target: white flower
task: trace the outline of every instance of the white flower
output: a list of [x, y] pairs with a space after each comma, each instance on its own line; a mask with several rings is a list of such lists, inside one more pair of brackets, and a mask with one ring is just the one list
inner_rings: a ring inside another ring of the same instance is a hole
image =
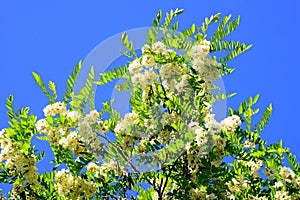
[[98, 117], [99, 117], [99, 113], [95, 110], [91, 111], [88, 115], [87, 114], [84, 120], [91, 124], [92, 124], [96, 122]]
[[181, 73], [180, 68], [173, 63], [169, 63], [162, 65], [160, 69], [160, 75], [164, 80], [169, 79], [174, 79], [175, 76], [179, 76]]
[[158, 200], [159, 198], [159, 196], [157, 192], [154, 192], [153, 196], [152, 197], [153, 200]]
[[247, 148], [251, 149], [255, 148], [256, 145], [254, 145], [256, 144], [248, 140], [247, 139], [244, 143], [244, 147]]
[[67, 112], [66, 105], [62, 102], [57, 102], [46, 106], [43, 110], [45, 116], [55, 116], [57, 114], [65, 114]]
[[217, 196], [213, 193], [212, 193], [208, 195], [207, 194], [206, 199], [210, 200], [217, 199]]
[[137, 124], [139, 121], [139, 115], [135, 113], [126, 113], [124, 119], [126, 121], [131, 124]]
[[196, 45], [191, 48], [190, 50], [190, 54], [192, 58], [204, 57], [208, 55], [210, 50], [210, 42], [206, 40], [205, 40], [203, 41], [202, 41], [200, 45]]
[[141, 84], [142, 86], [151, 85], [157, 81], [157, 74], [151, 69], [149, 70], [147, 70], [142, 73], [140, 73], [134, 74], [131, 78], [132, 83], [136, 85], [137, 84]]
[[99, 170], [100, 167], [96, 164], [92, 162], [90, 162], [87, 166], [87, 171], [91, 172], [95, 172]]
[[0, 139], [1, 139], [5, 138], [6, 134], [6, 129], [5, 128], [1, 130], [0, 133]]
[[221, 125], [223, 130], [230, 133], [234, 132], [237, 127], [241, 125], [242, 122], [241, 121], [240, 117], [236, 115], [231, 115], [233, 116], [230, 116], [226, 118], [222, 121], [221, 120]]
[[220, 123], [213, 119], [214, 120], [209, 121], [208, 125], [207, 123], [206, 126], [207, 127], [209, 132], [213, 134], [217, 134], [220, 133], [221, 129], [221, 127]]
[[142, 48], [141, 51], [142, 49], [142, 53], [150, 53], [149, 49], [150, 49], [149, 45], [145, 44]]
[[291, 200], [291, 197], [289, 196], [287, 191], [286, 191], [280, 190], [282, 191], [276, 191], [275, 198], [273, 199], [278, 200]]
[[142, 58], [141, 64], [146, 67], [150, 67], [154, 65], [154, 57], [152, 55], [148, 54], [146, 56], [145, 54]]
[[143, 75], [144, 74], [138, 73], [136, 74], [134, 74], [131, 78], [132, 83], [134, 84], [138, 84], [142, 83]]
[[282, 182], [280, 181], [276, 181], [278, 182], [275, 182], [274, 186], [275, 188], [279, 188], [284, 186]]
[[124, 123], [120, 122], [115, 126], [115, 127], [114, 131], [117, 136], [122, 134], [126, 129], [126, 125]]
[[77, 146], [75, 145], [77, 145], [79, 141], [79, 137], [76, 131], [72, 131], [67, 137], [63, 137], [59, 140], [59, 144], [63, 146], [65, 148], [73, 148]]
[[35, 125], [36, 128], [38, 132], [42, 134], [46, 134], [48, 132], [49, 126], [47, 123], [46, 119], [41, 119], [37, 121]]
[[80, 117], [80, 113], [77, 111], [68, 111], [67, 113], [67, 117], [73, 119], [78, 119]]
[[[204, 120], [205, 124], [207, 124], [211, 121], [215, 119], [215, 114], [208, 113], [205, 117]], [[210, 109], [210, 104], [209, 107]]]
[[142, 77], [141, 84], [144, 85], [150, 85], [154, 83], [155, 83], [155, 82], [157, 79], [157, 74], [155, 73], [154, 72], [151, 68], [150, 70], [146, 70], [143, 75]]
[[152, 46], [152, 50], [153, 52], [159, 54], [157, 53], [162, 53], [165, 48], [165, 46], [162, 42], [158, 41], [159, 42], [155, 42]]
[[170, 49], [166, 49], [162, 51], [162, 55], [167, 59], [170, 59], [171, 58], [171, 54], [175, 53], [174, 52], [174, 50]]
[[295, 174], [289, 167], [285, 167], [285, 166], [281, 168], [279, 173], [283, 180], [290, 183], [294, 180]]
[[175, 87], [178, 92], [182, 92], [186, 90], [185, 89], [188, 85], [189, 87], [189, 81], [188, 83], [189, 77], [189, 76], [185, 74], [186, 75], [183, 75], [181, 80]]
[[128, 71], [132, 74], [134, 74], [139, 72], [143, 69], [141, 67], [140, 60], [138, 59], [136, 59], [130, 63], [128, 67]]
[[59, 140], [59, 144], [65, 148], [69, 147], [68, 146], [68, 141], [66, 137], [64, 137]]
[[192, 62], [193, 67], [192, 65], [192, 67], [197, 71], [201, 73], [202, 72], [203, 72], [205, 68], [205, 64], [204, 59], [200, 57], [201, 58], [195, 58]]
[[206, 135], [206, 133], [207, 135], [206, 130], [204, 130], [201, 126], [199, 129], [198, 127], [195, 131], [196, 135], [196, 141], [198, 146], [202, 146], [207, 140]]
[[293, 182], [294, 186], [298, 189], [300, 189], [300, 177], [296, 178]]

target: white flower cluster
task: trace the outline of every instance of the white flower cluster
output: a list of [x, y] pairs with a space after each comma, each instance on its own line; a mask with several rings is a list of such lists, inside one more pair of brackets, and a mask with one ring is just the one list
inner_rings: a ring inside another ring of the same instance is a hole
[[157, 82], [157, 75], [154, 71], [153, 64], [154, 66], [155, 62], [153, 55], [149, 54], [145, 54], [147, 55], [143, 55], [141, 59], [136, 59], [132, 62], [129, 65], [128, 70], [131, 75], [131, 80], [133, 84], [137, 85], [139, 84], [143, 86], [150, 85], [151, 85], [156, 82]]
[[[300, 198], [300, 194], [298, 192], [298, 195], [292, 197], [287, 190], [286, 185], [287, 183], [292, 184], [295, 188], [300, 189], [300, 177], [296, 178], [296, 176], [292, 169], [291, 169], [288, 167], [282, 166], [279, 172], [280, 178], [281, 179], [276, 182], [275, 183], [273, 187], [276, 188], [275, 198], [273, 199], [278, 200], [283, 200], [298, 199]], [[268, 176], [266, 177], [274, 178], [276, 174], [276, 170], [274, 169], [268, 169], [263, 172]]]
[[180, 118], [176, 113], [176, 112], [169, 113], [167, 112], [163, 112], [160, 122], [165, 126], [166, 125], [170, 125], [172, 123], [176, 123]]
[[207, 141], [207, 134], [208, 134], [206, 130], [204, 128], [200, 127], [195, 130], [196, 135], [196, 139], [195, 139], [197, 143], [198, 146], [200, 146], [204, 145]]
[[[103, 154], [103, 144], [100, 140], [98, 134], [97, 136], [97, 132], [101, 132], [102, 133], [107, 132], [109, 128], [105, 125], [103, 121], [99, 119], [99, 114], [95, 109], [88, 114], [79, 122], [78, 126], [79, 136], [80, 140], [84, 142], [85, 146], [89, 151], [93, 153], [95, 157], [98, 157], [102, 152]], [[97, 126], [96, 130], [92, 127]]]
[[199, 157], [207, 155], [212, 149], [217, 156], [211, 163], [213, 165], [217, 167], [222, 164], [222, 159], [225, 155], [226, 139], [220, 136], [221, 128], [221, 124], [215, 120], [214, 115], [209, 112], [204, 119], [205, 123], [205, 128], [201, 127], [198, 123], [194, 122], [190, 123], [188, 127], [195, 132], [195, 138], [196, 146], [191, 146], [190, 144], [186, 147], [188, 155], [189, 168], [192, 173], [197, 171], [199, 164], [197, 161]]
[[124, 119], [119, 122], [118, 123], [115, 128], [114, 131], [117, 136], [122, 135], [120, 134], [125, 134], [129, 127], [135, 125], [139, 123], [139, 118], [138, 114], [134, 113], [126, 113]]
[[160, 69], [159, 74], [162, 79], [162, 85], [163, 85], [165, 89], [167, 89], [171, 92], [176, 92], [175, 89], [177, 90], [177, 93], [185, 91], [179, 89], [183, 89], [190, 84], [188, 82], [189, 77], [185, 72], [186, 68], [187, 68], [186, 64], [168, 63], [163, 65], [162, 65]]
[[175, 89], [176, 89], [178, 93], [180, 93], [184, 91], [187, 91], [192, 89], [190, 85], [189, 80], [190, 79], [189, 75], [185, 74], [181, 76], [181, 79], [179, 83], [175, 85]]
[[[56, 145], [60, 142], [61, 136], [63, 136], [67, 137], [70, 133], [71, 132], [69, 129], [68, 125], [64, 126], [57, 127], [54, 125], [50, 125], [45, 118], [38, 120], [35, 125], [36, 128], [39, 133], [44, 134], [48, 137], [47, 138], [51, 145]], [[66, 118], [72, 121], [77, 122], [80, 117], [81, 116], [79, 112], [75, 111], [71, 111], [67, 110], [65, 104], [60, 102], [56, 102], [56, 103], [48, 105], [44, 108], [44, 113], [45, 117], [50, 116], [54, 117], [56, 115], [62, 115], [68, 117]]]
[[78, 120], [81, 116], [81, 114], [77, 111], [67, 111], [66, 117], [67, 116], [69, 118], [74, 120], [74, 121]]
[[16, 175], [20, 173], [26, 176], [26, 181], [33, 187], [37, 187], [38, 185], [38, 177], [36, 165], [36, 159], [35, 155], [29, 155], [24, 152], [23, 151], [20, 147], [20, 144], [12, 141], [11, 138], [8, 137], [6, 133], [6, 129], [2, 129], [0, 133], [1, 147], [0, 162], [6, 160], [5, 167], [10, 170], [10, 174]]
[[176, 54], [173, 50], [165, 48], [164, 44], [161, 42], [155, 42], [150, 48], [148, 45], [144, 45], [143, 50], [143, 54], [141, 58], [137, 58], [129, 64], [128, 70], [131, 77], [131, 82], [135, 85], [141, 85], [144, 91], [150, 85], [155, 88], [155, 85], [161, 81], [164, 88], [174, 92], [176, 88], [180, 93], [188, 84], [188, 76], [182, 77], [187, 68], [187, 64], [167, 63], [161, 66], [155, 63], [155, 55], [160, 55], [166, 58], [170, 58], [170, 54]]
[[159, 42], [155, 42], [152, 46], [152, 51], [157, 54], [163, 53], [165, 50], [166, 52], [165, 47], [165, 46], [162, 42], [158, 41]]
[[65, 132], [63, 128], [58, 129], [52, 126], [50, 126], [46, 120], [47, 119], [41, 119], [37, 121], [35, 125], [38, 132], [42, 134], [46, 134], [47, 138], [51, 145], [56, 145], [58, 143], [59, 139], [59, 133], [61, 133], [65, 134]]
[[65, 114], [67, 112], [66, 105], [62, 102], [57, 102], [46, 106], [43, 110], [45, 116], [55, 116], [57, 114]]
[[287, 191], [282, 190], [280, 191], [276, 191], [275, 195], [274, 200], [292, 200], [292, 199], [291, 195], [290, 197]]
[[209, 132], [213, 134], [219, 134], [221, 131], [221, 126], [219, 122], [218, 122], [214, 119], [210, 120], [205, 126], [207, 127], [208, 131]]
[[91, 162], [87, 165], [87, 171], [93, 173], [94, 173], [98, 171], [99, 171], [100, 167], [95, 163]]
[[112, 172], [116, 174], [117, 175], [127, 175], [127, 173], [124, 168], [124, 167], [120, 165], [117, 161], [111, 160], [110, 162], [102, 164], [99, 168], [99, 174], [105, 177], [107, 177], [108, 173], [108, 172]]
[[190, 55], [193, 61], [192, 62], [193, 68], [202, 75], [203, 79], [209, 83], [211, 83], [216, 80], [219, 76], [218, 68], [220, 65], [219, 63], [207, 57], [210, 52], [210, 42], [206, 40], [204, 40], [198, 45], [193, 46], [190, 50]]
[[[53, 117], [53, 124], [48, 124], [46, 119], [39, 119], [35, 125], [39, 133], [46, 135], [47, 139], [50, 143], [51, 146], [60, 145], [64, 148], [67, 148], [73, 151], [75, 155], [79, 155], [80, 153], [88, 151], [86, 147], [80, 143], [89, 139], [94, 147], [97, 146], [97, 148], [101, 146], [97, 135], [93, 132], [91, 128], [91, 124], [95, 124], [99, 123], [98, 116], [99, 118], [99, 113], [95, 110], [92, 111], [87, 115], [80, 121], [78, 120], [82, 117], [80, 113], [76, 111], [71, 111], [67, 110], [65, 104], [60, 102], [55, 103], [50, 105], [45, 106], [44, 112], [45, 116], [50, 116], [54, 117], [58, 114], [66, 117], [65, 124], [61, 124], [61, 122], [58, 126]], [[78, 130], [72, 130], [69, 128], [75, 126]], [[103, 129], [104, 124], [100, 125]]]
[[97, 188], [97, 185], [93, 182], [84, 180], [80, 177], [73, 176], [70, 172], [69, 170], [61, 169], [63, 170], [57, 172], [55, 176], [55, 181], [56, 183], [54, 187], [58, 192], [61, 197], [64, 197], [68, 199], [76, 199], [80, 200], [92, 198]]
[[79, 137], [76, 131], [73, 131], [65, 137], [63, 137], [59, 140], [59, 144], [65, 148], [69, 148], [75, 150], [79, 141]]
[[231, 133], [235, 131], [237, 127], [241, 125], [242, 122], [241, 121], [240, 117], [236, 115], [231, 115], [233, 116], [230, 116], [226, 118], [222, 121], [221, 122], [222, 130], [224, 130], [226, 132]]
[[190, 190], [189, 193], [189, 197], [192, 199], [203, 199], [210, 200], [217, 199], [217, 196], [213, 193], [207, 194], [207, 192], [202, 188], [198, 189], [200, 188], [194, 188]]
[[295, 177], [295, 173], [288, 167], [285, 167], [285, 166], [281, 168], [279, 173], [281, 177], [283, 180], [284, 181], [290, 183], [292, 183], [293, 182]]
[[147, 70], [143, 71], [145, 72], [134, 74], [131, 78], [132, 83], [137, 85], [138, 84], [142, 85], [143, 86], [151, 85], [156, 82], [157, 82], [157, 78], [158, 78], [157, 74], [152, 70], [154, 69], [151, 69]]
[[250, 171], [251, 169], [250, 173], [254, 178], [258, 178], [259, 176], [258, 172], [261, 168], [263, 166], [263, 162], [260, 160], [251, 161], [253, 160], [249, 161], [248, 160], [245, 164], [245, 166], [250, 167]]

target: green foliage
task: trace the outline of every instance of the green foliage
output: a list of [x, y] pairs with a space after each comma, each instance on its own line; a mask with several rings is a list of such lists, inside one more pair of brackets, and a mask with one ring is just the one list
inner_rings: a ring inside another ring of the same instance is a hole
[[64, 92], [64, 95], [63, 102], [68, 103], [71, 99], [71, 98], [74, 94], [73, 87], [74, 89], [75, 82], [77, 77], [78, 77], [82, 64], [82, 60], [79, 61], [79, 62], [74, 68], [66, 83], [66, 88]]
[[225, 51], [229, 52], [223, 57], [219, 57], [219, 61], [222, 65], [222, 72], [223, 74], [227, 74], [232, 72], [232, 70], [226, 68], [227, 64], [227, 62], [235, 58], [242, 53], [250, 49], [252, 45], [246, 45], [246, 44], [234, 41], [224, 41], [223, 39], [227, 36], [234, 32], [239, 25], [240, 21], [240, 16], [239, 16], [234, 20], [230, 22], [231, 16], [232, 15], [228, 15], [223, 18], [217, 29], [211, 38], [211, 51], [214, 52], [221, 51]]
[[133, 42], [128, 40], [128, 35], [124, 32], [121, 37], [122, 44], [125, 46], [128, 51], [122, 52], [124, 55], [130, 58], [134, 57], [138, 57], [137, 56], [136, 52], [133, 46]]
[[163, 11], [159, 10], [153, 22], [153, 24], [152, 29], [149, 29], [148, 32], [146, 40], [146, 43], [150, 46], [158, 40], [158, 29], [160, 22], [162, 18], [162, 12]]
[[112, 81], [117, 79], [124, 78], [128, 70], [128, 66], [126, 65], [122, 66], [117, 67], [119, 68], [115, 68], [111, 71], [104, 72], [100, 74], [100, 78], [99, 79], [95, 84], [99, 85], [103, 85], [108, 83]]
[[92, 66], [88, 75], [87, 80], [84, 86], [79, 92], [78, 94], [73, 96], [71, 101], [70, 104], [72, 110], [80, 110], [82, 111], [88, 104], [92, 109], [94, 106], [94, 97], [93, 86], [95, 74], [94, 73], [94, 67]]
[[[74, 95], [74, 85], [81, 68], [81, 60], [68, 78], [63, 101], [66, 106], [70, 105], [70, 109], [58, 107], [52, 108], [62, 112], [47, 116], [36, 123], [36, 116], [29, 114], [29, 107], [15, 111], [13, 104], [13, 95], [9, 96], [6, 101], [7, 113], [9, 117], [9, 127], [1, 132], [1, 145], [11, 148], [8, 152], [12, 157], [5, 162], [0, 162], [0, 182], [15, 184], [11, 193], [12, 199], [24, 198], [43, 199], [86, 199], [85, 193], [77, 193], [78, 197], [59, 196], [58, 168], [65, 167], [69, 170], [68, 175], [94, 184], [98, 187], [93, 192], [93, 199], [187, 199], [227, 199], [233, 197], [237, 199], [256, 199], [262, 196], [273, 200], [281, 191], [287, 191], [284, 195], [298, 200], [300, 183], [297, 183], [300, 173], [300, 165], [289, 149], [283, 147], [282, 141], [268, 145], [261, 137], [261, 133], [269, 121], [272, 111], [271, 103], [264, 112], [262, 117], [252, 130], [252, 117], [260, 110], [253, 108], [259, 100], [259, 94], [240, 104], [237, 110], [229, 109], [229, 117], [220, 123], [216, 122], [211, 114], [211, 104], [218, 100], [222, 100], [232, 97], [235, 93], [223, 94], [219, 92], [209, 94], [217, 88], [199, 71], [192, 67], [194, 59], [190, 50], [195, 45], [203, 45], [209, 53], [225, 52], [225, 56], [218, 59], [222, 69], [210, 63], [216, 61], [216, 56], [210, 55], [201, 57], [212, 71], [215, 66], [222, 76], [234, 70], [227, 68], [227, 63], [252, 46], [238, 41], [229, 41], [223, 40], [238, 27], [240, 20], [239, 16], [231, 22], [231, 14], [221, 19], [220, 13], [205, 19], [200, 28], [195, 24], [182, 31], [178, 31], [178, 22], [171, 23], [183, 10], [175, 9], [166, 14], [165, 21], [161, 23], [162, 11], [159, 11], [153, 23], [153, 27], [148, 33], [147, 42], [149, 46], [143, 54], [154, 60], [153, 66], [138, 66], [141, 74], [149, 68], [157, 73], [154, 79], [145, 77], [137, 84], [131, 81], [132, 74], [128, 72], [127, 64], [103, 73], [95, 83], [94, 67], [91, 68], [84, 86], [78, 94]], [[132, 88], [130, 99], [131, 113], [127, 113], [123, 119], [118, 111], [112, 108], [113, 99], [102, 104], [102, 110], [98, 112], [94, 111], [87, 115], [82, 112], [88, 105], [90, 110], [95, 110], [95, 94], [93, 88], [94, 84], [103, 85], [122, 78], [127, 79], [122, 83], [114, 87], [121, 92]], [[35, 169], [35, 162], [44, 158], [45, 151], [39, 153], [30, 142], [37, 131], [45, 134], [36, 137], [49, 142], [55, 158], [50, 162], [54, 164], [53, 172], [46, 172], [37, 176], [38, 184], [35, 188], [28, 178], [28, 171], [15, 173], [19, 167], [10, 167], [7, 163], [17, 164], [22, 170], [30, 165]], [[47, 89], [38, 73], [33, 72], [34, 79], [49, 99], [51, 104], [57, 101], [57, 91], [55, 83], [49, 80]], [[127, 50], [124, 54], [132, 58], [138, 59], [133, 45], [125, 32], [120, 39]], [[206, 41], [209, 24], [220, 22], [211, 38], [210, 50]], [[161, 41], [164, 45], [163, 50], [154, 52], [151, 45], [158, 41], [158, 30], [161, 30], [163, 35]], [[165, 74], [173, 70], [177, 73], [171, 78], [163, 78], [162, 67], [171, 64]], [[138, 168], [155, 163], [159, 170], [139, 172]], [[292, 171], [290, 176], [282, 175], [286, 157]], [[271, 169], [274, 176], [266, 178], [259, 173], [261, 169]], [[34, 158], [30, 164], [17, 163], [19, 156], [25, 154], [25, 159]], [[183, 50], [185, 55], [172, 51], [168, 51], [168, 47]], [[101, 152], [93, 152], [92, 145], [100, 148]], [[66, 189], [76, 194], [73, 185]], [[128, 191], [136, 191], [137, 195], [130, 195]], [[228, 162], [224, 160], [228, 156], [233, 160]], [[280, 182], [284, 184], [279, 188], [275, 186]], [[97, 143], [97, 137], [104, 139]], [[133, 169], [127, 172], [124, 167]], [[110, 133], [115, 135], [111, 140]], [[68, 111], [82, 111], [77, 113]]]
[[[48, 90], [47, 89], [40, 76], [40, 75], [35, 72], [32, 72], [32, 74], [36, 83], [37, 83], [43, 92], [48, 98], [50, 103], [51, 104], [55, 102], [55, 96], [52, 96]], [[50, 84], [49, 85], [50, 87]]]
[[263, 114], [262, 118], [259, 122], [255, 127], [255, 129], [256, 131], [261, 133], [265, 127], [267, 123], [268, 123], [272, 113], [272, 104], [269, 104], [269, 105], [265, 110]]
[[292, 169], [295, 170], [297, 175], [299, 175], [300, 173], [300, 164], [297, 160], [296, 156], [294, 155], [289, 151], [287, 152], [286, 153], [288, 162]]
[[172, 10], [168, 13], [166, 13], [165, 21], [163, 27], [163, 28], [168, 29], [172, 20], [178, 15], [183, 13], [184, 10], [182, 9], [177, 9], [179, 8], [175, 9], [175, 11], [171, 9]]
[[65, 198], [59, 196], [58, 192], [54, 187], [54, 180], [53, 182], [56, 172], [44, 172], [44, 174], [40, 174], [38, 178], [39, 180], [40, 186], [44, 187], [42, 188], [47, 188], [47, 190], [41, 190], [37, 192], [37, 197], [35, 198], [44, 199], [51, 199], [64, 200]]
[[227, 15], [229, 16], [225, 16], [222, 20], [213, 36], [211, 37], [211, 41], [215, 42], [218, 41], [219, 41], [230, 34], [234, 31], [237, 30], [235, 29], [239, 26], [240, 20], [240, 16], [239, 16], [234, 20], [230, 22], [228, 21], [230, 20], [232, 15]]
[[128, 90], [132, 88], [132, 85], [130, 81], [126, 81], [118, 85], [115, 85], [115, 89], [122, 92], [123, 91], [124, 91]]
[[7, 114], [10, 119], [13, 119], [15, 115], [13, 103], [13, 99], [14, 99], [13, 95], [10, 95], [6, 100], [6, 107], [8, 110], [7, 109]]
[[[206, 34], [207, 31], [209, 26], [211, 23], [215, 23], [219, 21], [221, 16], [221, 13], [218, 13], [214, 15], [209, 16], [211, 17], [209, 18], [205, 18], [204, 22], [202, 24], [201, 29], [204, 35], [205, 34]], [[203, 38], [199, 38], [200, 40], [201, 42]], [[205, 35], [204, 38], [206, 37]]]

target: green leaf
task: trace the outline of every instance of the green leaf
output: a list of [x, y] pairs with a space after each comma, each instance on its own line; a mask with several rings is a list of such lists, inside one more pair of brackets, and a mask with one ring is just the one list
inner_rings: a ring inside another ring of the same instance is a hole
[[[218, 22], [220, 18], [221, 14], [222, 13], [218, 13], [214, 15], [210, 15], [212, 16], [209, 18], [205, 18], [204, 22], [202, 24], [201, 29], [204, 35], [206, 35], [206, 33], [210, 24], [213, 23]], [[203, 39], [205, 38], [201, 38], [200, 42]]]
[[163, 27], [164, 28], [168, 29], [172, 20], [178, 15], [184, 12], [184, 10], [183, 9], [179, 9], [177, 7], [175, 11], [171, 9], [172, 10], [168, 13], [166, 13], [165, 21]]
[[128, 68], [126, 64], [125, 63], [124, 67], [122, 66], [117, 67], [119, 68], [115, 68], [111, 71], [107, 71], [107, 72], [100, 73], [100, 77], [99, 79], [95, 84], [99, 85], [103, 85], [112, 81], [120, 78], [124, 78], [127, 72], [128, 72]]
[[54, 103], [57, 99], [57, 95], [56, 86], [54, 82], [50, 81], [49, 80], [48, 86], [51, 91], [52, 91], [52, 95], [51, 95], [54, 101]]
[[94, 76], [95, 78], [94, 71], [94, 67], [92, 66], [88, 75], [87, 81], [86, 82], [84, 88], [81, 89], [77, 95], [75, 95], [70, 103], [71, 107], [71, 110], [80, 110], [84, 109], [89, 103], [90, 107], [94, 107], [94, 94], [93, 90]]
[[129, 52], [122, 52], [124, 55], [130, 58], [133, 57], [131, 56], [137, 57], [136, 51], [135, 50], [133, 46], [133, 42], [131, 41], [129, 41], [128, 36], [126, 32], [124, 32], [121, 37], [122, 44], [124, 45]]
[[76, 80], [78, 76], [81, 69], [82, 64], [82, 60], [79, 61], [79, 62], [74, 68], [71, 75], [69, 77], [66, 84], [66, 88], [64, 92], [64, 96], [63, 101], [64, 102], [67, 104], [71, 99], [72, 93], [73, 95], [73, 90], [75, 83]]
[[159, 10], [153, 22], [153, 27], [158, 27], [162, 18], [162, 10]]
[[216, 42], [214, 41], [219, 41], [230, 34], [234, 31], [235, 31], [238, 26], [239, 26], [240, 20], [240, 16], [239, 16], [234, 20], [230, 22], [228, 21], [230, 20], [232, 15], [227, 15], [229, 16], [224, 17], [222, 21], [219, 25], [217, 29], [211, 38], [211, 41]]
[[13, 95], [10, 95], [6, 100], [6, 108], [8, 109], [7, 114], [10, 119], [13, 119], [15, 116], [16, 115], [14, 111], [13, 101], [14, 99]]
[[259, 122], [255, 127], [255, 131], [259, 132], [260, 133], [261, 133], [269, 121], [270, 118], [272, 113], [272, 104], [269, 104], [269, 105], [265, 110], [263, 114], [262, 118]]
[[35, 72], [32, 72], [32, 74], [36, 83], [37, 83], [42, 90], [43, 92], [48, 98], [50, 102], [50, 103], [54, 103], [54, 100], [53, 100], [51, 95], [47, 89], [46, 88], [46, 87], [41, 78], [40, 75]]
[[128, 90], [132, 88], [132, 85], [130, 81], [126, 81], [118, 85], [115, 85], [115, 89], [122, 92], [123, 91], [124, 91]]

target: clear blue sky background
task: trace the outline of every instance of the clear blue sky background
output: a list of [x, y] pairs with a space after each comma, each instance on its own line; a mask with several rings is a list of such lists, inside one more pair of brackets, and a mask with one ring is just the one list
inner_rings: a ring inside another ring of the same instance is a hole
[[[277, 142], [282, 138], [284, 146], [290, 147], [292, 151], [300, 158], [299, 106], [299, 75], [300, 71], [298, 49], [300, 45], [299, 38], [299, 2], [295, 0], [279, 0], [273, 1], [251, 0], [229, 0], [225, 1], [209, 0], [186, 1], [180, 0], [166, 0], [98, 1], [94, 0], [88, 1], [69, 0], [37, 1], [0, 1], [0, 56], [1, 60], [0, 69], [0, 127], [4, 128], [7, 124], [5, 100], [10, 94], [14, 94], [16, 107], [30, 106], [32, 112], [42, 118], [42, 109], [47, 104], [47, 100], [33, 80], [30, 72], [35, 71], [42, 75], [44, 80], [52, 80], [56, 83], [61, 96], [67, 78], [74, 66], [80, 59], [84, 59], [94, 47], [112, 35], [134, 28], [149, 26], [158, 10], [161, 9], [165, 12], [178, 7], [186, 10], [178, 19], [181, 28], [185, 28], [194, 23], [200, 24], [205, 17], [220, 12], [224, 15], [232, 13], [234, 17], [241, 14], [241, 25], [231, 38], [253, 44], [253, 48], [229, 65], [237, 70], [224, 79], [226, 90], [230, 92], [238, 92], [237, 96], [228, 101], [229, 106], [236, 108], [242, 100], [243, 100], [260, 92], [261, 96], [258, 106], [264, 108], [272, 101], [274, 110], [271, 120], [263, 135], [268, 143]], [[46, 163], [38, 166], [43, 169], [48, 169], [50, 165]]]

